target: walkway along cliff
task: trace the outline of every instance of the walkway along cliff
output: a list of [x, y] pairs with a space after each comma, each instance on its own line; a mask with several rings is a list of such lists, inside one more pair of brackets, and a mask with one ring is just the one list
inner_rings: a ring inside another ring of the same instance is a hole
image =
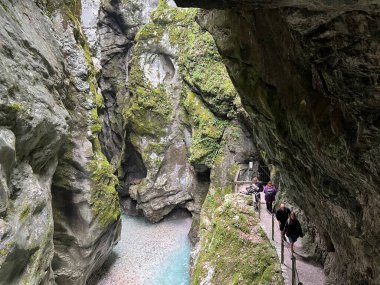
[[[254, 247], [263, 259], [254, 274], [245, 266], [225, 280], [250, 284], [252, 280], [281, 282], [276, 258], [245, 201], [238, 205], [231, 199], [231, 183], [239, 165], [263, 160], [270, 165], [277, 183], [281, 183], [282, 194], [298, 206], [304, 213], [313, 253], [324, 262], [327, 275], [333, 284], [375, 284], [379, 283], [379, 136], [379, 4], [375, 1], [295, 1], [196, 1], [176, 0], [179, 5], [197, 6], [210, 10], [178, 9], [173, 0], [0, 0], [0, 284], [84, 284], [108, 257], [120, 237], [122, 209], [134, 209], [152, 222], [157, 222], [178, 207], [192, 213], [193, 223], [190, 236], [195, 245], [193, 264], [193, 282], [223, 280], [223, 264], [236, 269], [238, 250]], [[206, 250], [209, 246], [217, 251], [232, 240], [235, 246], [223, 262], [202, 266], [213, 253]], [[221, 237], [216, 245], [209, 234]], [[231, 232], [223, 231], [226, 222]]]
[[252, 120], [259, 148], [265, 151], [264, 155], [281, 173], [281, 182], [288, 195], [304, 212], [316, 230], [322, 257], [328, 274], [334, 284], [376, 284], [380, 282], [379, 262], [380, 240], [379, 216], [380, 195], [379, 191], [380, 131], [379, 119], [380, 95], [379, 79], [380, 69], [380, 21], [380, 9], [378, 1], [323, 1], [313, 2], [300, 0], [292, 1], [199, 1], [175, 0], [179, 6], [194, 6], [206, 9], [199, 14], [198, 22], [212, 34], [242, 101]]

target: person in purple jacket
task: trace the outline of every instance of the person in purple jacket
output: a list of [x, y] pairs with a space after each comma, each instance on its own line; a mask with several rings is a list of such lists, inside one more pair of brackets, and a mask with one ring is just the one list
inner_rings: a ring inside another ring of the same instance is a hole
[[270, 180], [264, 188], [265, 199], [266, 203], [267, 209], [271, 214], [272, 212], [272, 204], [275, 199], [275, 194], [276, 196], [277, 191], [275, 187]]

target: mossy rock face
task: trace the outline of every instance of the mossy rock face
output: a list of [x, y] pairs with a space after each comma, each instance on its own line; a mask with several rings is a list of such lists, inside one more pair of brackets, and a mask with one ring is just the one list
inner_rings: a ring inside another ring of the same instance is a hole
[[99, 220], [101, 224], [105, 226], [118, 220], [120, 216], [121, 212], [118, 195], [115, 189], [118, 182], [117, 177], [113, 174], [114, 170], [104, 155], [100, 150], [100, 146], [98, 143], [94, 149], [94, 154], [92, 159], [89, 163], [89, 167], [91, 175], [92, 184], [91, 199], [91, 207], [94, 214]]
[[158, 80], [159, 84], [149, 83], [144, 65], [149, 58], [153, 61], [163, 53], [169, 56], [166, 60], [173, 63], [171, 76], [177, 76], [177, 88], [182, 88], [180, 105], [187, 113], [181, 120], [191, 126], [192, 131], [191, 146], [189, 152], [189, 160], [193, 165], [211, 168], [220, 147], [223, 131], [227, 123], [226, 119], [234, 118], [240, 105], [234, 88], [212, 38], [208, 33], [200, 28], [195, 21], [197, 9], [180, 9], [170, 6], [167, 1], [161, 0], [157, 8], [151, 16], [151, 21], [140, 29], [136, 36], [137, 43], [134, 49], [134, 55], [131, 61], [131, 69], [129, 79], [129, 87], [133, 97], [127, 98], [124, 110], [124, 116], [131, 125], [132, 131], [137, 134], [159, 137], [164, 136], [166, 128], [171, 124], [174, 118], [169, 107], [173, 105], [173, 94], [166, 89], [170, 78], [166, 77]]
[[[379, 247], [373, 240], [379, 240], [380, 230], [376, 227], [380, 197], [378, 189], [379, 174], [380, 134], [378, 130], [378, 102], [375, 98], [378, 93], [378, 84], [372, 84], [374, 76], [374, 58], [378, 58], [378, 50], [371, 48], [378, 43], [378, 22], [379, 6], [373, 1], [361, 2], [359, 11], [355, 2], [329, 1], [319, 2], [315, 5], [304, 1], [302, 7], [274, 7], [267, 9], [270, 1], [261, 8], [251, 10], [244, 1], [229, 1], [238, 5], [238, 9], [220, 10], [203, 10], [198, 18], [200, 24], [212, 33], [252, 121], [259, 146], [265, 151], [266, 157], [280, 171], [282, 189], [289, 189], [287, 196], [303, 210], [320, 235], [321, 240], [327, 245], [322, 251], [329, 256], [328, 273], [335, 283], [343, 282], [355, 284], [380, 283]], [[225, 6], [217, 1], [178, 1], [178, 3], [193, 5]]]
[[[166, 205], [168, 209], [176, 203], [187, 201], [193, 197], [198, 195], [195, 190], [197, 178], [194, 172], [211, 169], [220, 155], [220, 150], [224, 145], [222, 140], [224, 131], [230, 119], [235, 118], [240, 105], [235, 91], [213, 41], [209, 34], [198, 26], [195, 20], [198, 11], [194, 9], [181, 9], [171, 6], [170, 1], [161, 0], [151, 16], [151, 21], [144, 25], [136, 34], [132, 57], [128, 64], [129, 70], [127, 85], [128, 89], [123, 108], [123, 115], [128, 127], [130, 140], [135, 150], [141, 154], [141, 158], [147, 170], [147, 176], [141, 183], [130, 188], [129, 193], [135, 199], [146, 214], [168, 212], [156, 205]], [[199, 212], [203, 198], [195, 197], [197, 206], [189, 206]], [[182, 190], [192, 194], [179, 195]], [[153, 205], [156, 209], [147, 209]], [[157, 220], [157, 214], [151, 220]], [[171, 173], [176, 173], [176, 179]]]
[[[97, 74], [94, 65], [88, 41], [85, 35], [78, 19], [70, 10], [65, 9], [64, 11], [70, 19], [74, 27], [73, 30], [74, 37], [78, 45], [83, 51], [84, 60], [87, 67], [87, 80], [89, 88], [88, 94], [85, 94], [86, 99], [93, 102], [88, 121], [91, 132], [91, 141], [93, 154], [91, 159], [87, 165], [90, 171], [91, 187], [91, 198], [89, 202], [94, 215], [98, 218], [101, 225], [106, 226], [118, 220], [121, 212], [116, 188], [118, 182], [116, 177], [113, 173], [115, 172], [105, 156], [102, 152], [98, 136], [98, 133], [102, 131], [102, 122], [98, 114], [98, 109], [103, 108], [104, 104], [102, 94], [98, 92]], [[75, 160], [74, 156], [72, 159]], [[80, 111], [85, 112], [85, 110]]]
[[145, 77], [140, 65], [139, 57], [135, 57], [132, 61], [132, 67], [130, 73], [130, 80], [128, 86], [132, 95], [131, 97], [127, 98], [127, 102], [123, 109], [124, 118], [131, 127], [135, 134], [140, 135], [160, 136], [165, 134], [165, 127], [169, 124], [172, 112], [172, 105], [164, 87], [161, 83], [157, 88], [153, 86]]
[[[200, 27], [196, 22], [197, 9], [179, 9], [168, 5], [165, 0], [160, 0], [158, 8], [152, 15], [153, 24], [149, 27], [160, 27], [164, 26], [168, 34], [169, 38], [171, 44], [178, 49], [178, 57], [177, 61], [181, 75], [186, 84], [206, 102], [208, 108], [218, 116], [232, 118], [236, 116], [238, 107], [234, 101], [237, 97], [237, 93], [231, 81], [221, 57], [218, 52], [216, 45], [211, 35]], [[155, 31], [162, 34], [162, 28]]]
[[223, 132], [228, 122], [217, 118], [192, 91], [185, 87], [182, 94], [183, 105], [189, 115], [191, 124], [193, 129], [191, 146], [189, 150], [190, 154], [189, 161], [195, 165], [205, 165], [210, 168], [212, 168], [215, 159], [220, 149]]
[[247, 284], [284, 284], [281, 273], [281, 267], [274, 248], [271, 245], [265, 234], [258, 224], [259, 220], [249, 204], [250, 198], [239, 194], [221, 195], [219, 190], [215, 195], [208, 194], [203, 205], [200, 229], [200, 253], [195, 262], [192, 278], [192, 285], [200, 284], [206, 280], [213, 284], [237, 284], [242, 285]]

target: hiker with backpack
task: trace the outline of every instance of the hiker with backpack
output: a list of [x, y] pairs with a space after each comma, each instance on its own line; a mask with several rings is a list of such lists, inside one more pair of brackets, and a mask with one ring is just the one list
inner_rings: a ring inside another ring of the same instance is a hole
[[275, 201], [275, 196], [277, 192], [276, 188], [275, 187], [272, 183], [270, 180], [264, 188], [265, 199], [266, 203], [267, 209], [271, 214], [272, 212], [272, 206], [274, 199]]

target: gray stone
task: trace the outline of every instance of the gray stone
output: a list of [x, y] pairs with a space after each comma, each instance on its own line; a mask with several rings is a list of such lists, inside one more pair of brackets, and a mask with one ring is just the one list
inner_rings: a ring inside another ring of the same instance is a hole
[[8, 197], [10, 193], [8, 186], [9, 177], [15, 163], [15, 137], [13, 133], [9, 130], [5, 128], [0, 127], [0, 214], [7, 209], [8, 201]]
[[[93, 93], [97, 88], [97, 83], [92, 81], [96, 74], [91, 58], [86, 57], [90, 53], [88, 49], [90, 44], [82, 31], [75, 21], [65, 25], [60, 16], [56, 14], [55, 25], [59, 34], [68, 73], [67, 76], [71, 83], [68, 88], [69, 95], [71, 94], [69, 111], [71, 116], [70, 136], [62, 150], [62, 155], [53, 178], [52, 195], [54, 214], [54, 244], [55, 252], [52, 264], [57, 284], [85, 284], [90, 275], [100, 267], [109, 255], [113, 247], [119, 241], [121, 224], [119, 218], [119, 210], [111, 213], [115, 207], [119, 208], [118, 202], [108, 200], [111, 196], [116, 196], [116, 192], [105, 194], [105, 187], [112, 187], [112, 182], [106, 185], [98, 181], [108, 178], [112, 181], [112, 173], [105, 172], [109, 165], [101, 152], [97, 134], [98, 130], [92, 127], [98, 123], [97, 113], [96, 96], [102, 96]], [[101, 206], [103, 202], [106, 206]]]
[[[378, 38], [380, 7], [377, 1], [321, 1], [313, 3], [306, 1], [292, 1], [285, 6], [281, 5], [286, 1], [273, 1], [262, 5], [279, 6], [273, 9], [252, 9], [252, 4], [260, 1], [224, 1], [238, 4], [234, 10], [204, 10], [199, 18], [201, 25], [207, 28], [213, 35], [246, 108], [252, 119], [259, 147], [265, 151], [268, 159], [281, 173], [283, 189], [288, 189], [287, 194], [303, 211], [315, 228], [326, 247], [323, 249], [328, 257], [328, 273], [333, 284], [379, 284], [379, 229], [374, 225], [378, 223], [379, 209], [379, 173], [380, 135], [378, 123], [378, 111], [380, 106], [378, 81], [379, 65]], [[227, 7], [214, 1], [200, 1], [202, 7]], [[177, 3], [193, 5], [196, 1], [181, 1]]]
[[[114, 211], [103, 210], [102, 202], [94, 199], [94, 192], [104, 191], [105, 184], [94, 184], [95, 169], [90, 168], [92, 162], [108, 170], [107, 174], [111, 181], [106, 185], [112, 187], [113, 176], [109, 172], [108, 164], [100, 150], [92, 147], [99, 144], [93, 125], [98, 122], [95, 117], [95, 95], [90, 88], [89, 77], [94, 75], [85, 57], [86, 53], [83, 47], [86, 39], [78, 23], [60, 11], [64, 3], [48, 2], [48, 10], [42, 11], [31, 1], [2, 1], [0, 8], [0, 71], [0, 229], [0, 284], [84, 284], [89, 275], [102, 264], [119, 238], [120, 226], [116, 193], [102, 196], [104, 203]], [[39, 7], [45, 8], [45, 1], [38, 1]], [[52, 17], [51, 22], [44, 12]], [[94, 204], [98, 207], [96, 212]]]
[[0, 238], [0, 284], [54, 284], [54, 276], [50, 266], [53, 255], [53, 220], [50, 189], [52, 177], [56, 168], [58, 153], [68, 133], [68, 114], [61, 100], [65, 95], [63, 59], [59, 46], [48, 20], [32, 1], [16, 2], [2, 1], [0, 8], [0, 24], [2, 28], [0, 32], [0, 146], [0, 193], [1, 197]]

